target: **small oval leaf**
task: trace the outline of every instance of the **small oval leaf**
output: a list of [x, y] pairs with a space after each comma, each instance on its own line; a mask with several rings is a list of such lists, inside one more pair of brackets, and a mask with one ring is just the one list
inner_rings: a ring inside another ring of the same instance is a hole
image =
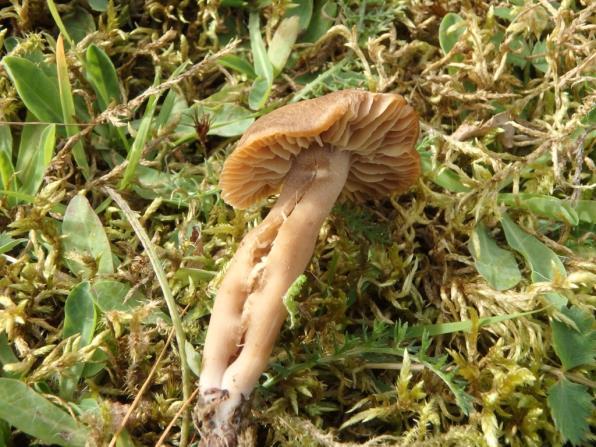
[[445, 54], [449, 53], [466, 29], [464, 21], [457, 13], [447, 13], [442, 20], [439, 27], [439, 41], [441, 48]]
[[3, 63], [21, 99], [27, 108], [41, 121], [57, 123], [62, 123], [62, 108], [58, 91], [58, 85], [55, 79], [48, 78], [42, 69], [32, 62], [24, 58], [9, 56], [3, 57]]
[[111, 102], [121, 103], [121, 95], [116, 70], [111, 60], [103, 50], [95, 45], [90, 45], [87, 50], [86, 55], [85, 74], [87, 79], [96, 93], [98, 102], [102, 110], [106, 109]]
[[563, 264], [557, 255], [549, 248], [533, 236], [527, 233], [517, 226], [508, 215], [504, 213], [502, 217], [501, 222], [509, 246], [520, 253], [528, 263], [532, 271], [531, 277], [533, 282], [539, 282], [552, 281], [556, 278], [562, 278], [566, 277], [566, 271]]
[[87, 278], [92, 275], [92, 270], [87, 263], [82, 262], [84, 258], [92, 258], [95, 262], [98, 274], [112, 274], [114, 270], [111, 250], [108, 239], [101, 222], [85, 197], [77, 194], [70, 202], [66, 210], [62, 226], [63, 240], [66, 262], [69, 268], [73, 273]]
[[516, 261], [514, 255], [510, 252], [499, 247], [493, 239], [491, 238], [485, 225], [480, 222], [473, 231], [468, 242], [468, 247], [475, 261], [476, 268], [485, 280], [495, 289], [500, 291], [510, 289], [519, 283], [522, 277]]

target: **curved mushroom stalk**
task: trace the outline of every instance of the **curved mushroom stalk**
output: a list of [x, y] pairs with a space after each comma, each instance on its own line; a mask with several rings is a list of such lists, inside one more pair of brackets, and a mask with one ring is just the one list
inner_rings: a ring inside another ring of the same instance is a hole
[[248, 397], [265, 369], [276, 338], [286, 316], [282, 298], [296, 278], [303, 272], [311, 257], [321, 225], [344, 187], [356, 198], [381, 196], [407, 189], [419, 175], [420, 165], [415, 146], [419, 131], [417, 114], [400, 95], [343, 90], [317, 98], [286, 105], [259, 118], [249, 127], [224, 165], [220, 178], [223, 199], [232, 206], [244, 208], [277, 191], [283, 185], [279, 199], [263, 222], [246, 236], [230, 265], [216, 297], [205, 344], [200, 382], [200, 399], [195, 412], [195, 421], [202, 432], [203, 446], [235, 445], [241, 416], [242, 401]]
[[239, 422], [239, 413], [242, 401], [248, 398], [266, 367], [275, 341], [286, 317], [283, 297], [296, 279], [305, 269], [313, 253], [318, 234], [323, 223], [345, 185], [350, 167], [350, 153], [317, 146], [301, 152], [295, 159], [287, 176], [279, 199], [263, 222], [246, 236], [230, 264], [216, 298], [206, 338], [200, 382], [201, 397], [195, 416], [201, 426], [204, 445], [234, 445]]

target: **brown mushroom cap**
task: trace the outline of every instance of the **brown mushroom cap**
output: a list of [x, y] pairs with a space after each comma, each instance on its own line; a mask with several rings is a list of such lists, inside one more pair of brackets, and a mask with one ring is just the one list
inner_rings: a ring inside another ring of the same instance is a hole
[[245, 208], [265, 197], [278, 191], [292, 164], [292, 157], [309, 148], [326, 146], [335, 150], [352, 152], [351, 169], [344, 190], [359, 199], [382, 196], [405, 190], [414, 183], [420, 172], [419, 156], [415, 149], [419, 131], [418, 115], [401, 95], [373, 93], [357, 90], [342, 90], [321, 97], [284, 106], [260, 118], [249, 127], [224, 165], [220, 180], [223, 200], [237, 208]]

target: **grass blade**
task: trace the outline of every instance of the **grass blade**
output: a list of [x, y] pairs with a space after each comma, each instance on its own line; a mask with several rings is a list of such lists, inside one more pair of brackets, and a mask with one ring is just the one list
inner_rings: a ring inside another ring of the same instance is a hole
[[[76, 116], [74, 102], [70, 82], [68, 76], [68, 68], [64, 50], [63, 36], [59, 36], [56, 47], [56, 59], [60, 100], [62, 107], [64, 124], [67, 124], [66, 129], [67, 135], [71, 137], [78, 133], [78, 127], [70, 124], [76, 124], [75, 117]], [[91, 175], [90, 173], [89, 166], [82, 141], [78, 140], [74, 145], [72, 149], [73, 158], [82, 172], [85, 178], [89, 179]]]
[[[138, 131], [127, 158], [128, 162], [124, 172], [123, 177], [119, 185], [119, 189], [123, 189], [126, 188], [134, 176], [138, 165], [141, 159], [142, 153], [151, 130], [151, 125], [156, 108], [159, 95], [156, 94], [150, 97], [147, 104], [144, 115], [141, 121]], [[156, 77], [156, 84], [158, 81]]]
[[[177, 306], [168, 283], [167, 279], [159, 258], [153, 247], [152, 242], [136, 216], [130, 208], [125, 200], [115, 191], [105, 186], [104, 190], [119, 206], [141, 242], [148, 256], [163, 293], [175, 331], [179, 355], [181, 362], [183, 388], [183, 400], [188, 401], [191, 395], [191, 386], [190, 371], [186, 357], [186, 340]], [[186, 410], [183, 421], [180, 445], [185, 446], [188, 441], [190, 423], [189, 412]]]
[[64, 24], [59, 14], [54, 0], [48, 0], [47, 5], [51, 15], [59, 30], [61, 35], [65, 37], [70, 46], [74, 46], [74, 41], [70, 36], [65, 25]]
[[[470, 320], [464, 320], [466, 321], [420, 325], [409, 327], [406, 333], [406, 338], [417, 338], [422, 337], [425, 332], [429, 336], [436, 336], [454, 333], [457, 332], [470, 332], [473, 327], [473, 322]], [[490, 317], [480, 318], [478, 321], [478, 326], [481, 327], [488, 326], [502, 322], [528, 316], [541, 311], [542, 310], [534, 310], [536, 311], [522, 312], [506, 315], [501, 315]]]

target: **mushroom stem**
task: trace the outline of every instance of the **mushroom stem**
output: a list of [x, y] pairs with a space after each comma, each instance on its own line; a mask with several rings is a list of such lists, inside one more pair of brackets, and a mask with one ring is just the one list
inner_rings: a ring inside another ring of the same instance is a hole
[[305, 269], [313, 253], [319, 231], [345, 184], [350, 169], [350, 153], [341, 151], [332, 151], [327, 148], [315, 146], [305, 150], [295, 159], [276, 204], [260, 225], [249, 233], [234, 257], [218, 292], [206, 338], [200, 384], [203, 404], [214, 402], [213, 391], [218, 390], [226, 394], [206, 415], [211, 420], [207, 424], [223, 439], [229, 439], [229, 430], [235, 431], [232, 421], [241, 401], [249, 396], [266, 367], [276, 339], [287, 314], [282, 298], [291, 285]]

